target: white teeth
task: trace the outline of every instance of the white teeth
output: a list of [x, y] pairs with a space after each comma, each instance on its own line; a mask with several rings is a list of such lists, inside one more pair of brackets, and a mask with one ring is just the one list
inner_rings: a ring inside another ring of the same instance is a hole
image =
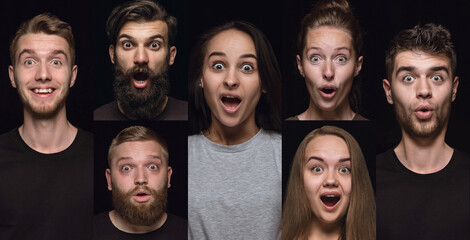
[[45, 94], [52, 93], [53, 89], [52, 91], [52, 88], [44, 89], [37, 89], [37, 88], [33, 90], [35, 93], [40, 94]]
[[327, 195], [324, 196], [328, 197], [336, 197], [336, 195], [332, 195], [331, 194]]
[[237, 97], [231, 96], [225, 96], [223, 97], [235, 99]]

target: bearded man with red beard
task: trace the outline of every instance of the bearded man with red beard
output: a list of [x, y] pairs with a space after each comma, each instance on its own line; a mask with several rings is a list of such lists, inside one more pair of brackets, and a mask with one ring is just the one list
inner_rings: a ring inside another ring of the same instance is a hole
[[387, 102], [393, 106], [397, 121], [400, 126], [402, 138], [397, 146], [377, 156], [376, 170], [377, 206], [377, 239], [470, 239], [469, 185], [469, 156], [465, 153], [453, 148], [446, 143], [445, 139], [452, 103], [456, 98], [459, 79], [456, 75], [456, 56], [449, 31], [440, 25], [428, 24], [402, 31], [395, 36], [386, 55], [387, 79], [382, 80]]
[[168, 161], [168, 149], [164, 140], [153, 131], [148, 128], [140, 126], [132, 126], [123, 130], [113, 139], [108, 152], [108, 161], [109, 167], [105, 173], [109, 190], [112, 191], [112, 199], [114, 210], [96, 215], [94, 222], [94, 239], [187, 239], [187, 221], [171, 214], [166, 213], [168, 189], [170, 185], [172, 170]]
[[177, 51], [174, 45], [177, 29], [177, 21], [175, 17], [169, 15], [161, 5], [148, 0], [136, 0], [121, 4], [114, 8], [107, 20], [106, 29], [109, 42], [109, 54], [114, 70], [113, 90], [116, 100], [102, 106], [94, 111], [94, 120], [187, 120], [187, 102], [168, 96], [169, 85], [168, 67], [174, 63]]

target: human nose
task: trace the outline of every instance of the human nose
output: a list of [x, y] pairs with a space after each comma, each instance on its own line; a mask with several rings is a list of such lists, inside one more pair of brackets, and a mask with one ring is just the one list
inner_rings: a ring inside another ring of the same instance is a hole
[[146, 185], [148, 182], [147, 174], [144, 168], [138, 167], [140, 168], [137, 168], [135, 179], [135, 185]]
[[327, 80], [332, 80], [334, 77], [334, 66], [331, 60], [326, 60], [323, 66], [323, 68], [322, 75], [323, 73], [323, 78]]
[[430, 83], [425, 77], [421, 77], [423, 78], [418, 79], [418, 82], [416, 86], [417, 88], [416, 92], [417, 96], [417, 98], [424, 98], [424, 99], [432, 97], [432, 92], [431, 88]]
[[337, 177], [335, 173], [333, 172], [327, 172], [327, 176], [326, 174], [323, 184], [324, 187], [336, 187], [338, 186], [338, 182], [336, 177]]
[[134, 58], [134, 63], [138, 65], [145, 64], [147, 64], [149, 60], [147, 53], [144, 47], [145, 46], [138, 46]]
[[39, 81], [44, 81], [51, 80], [52, 76], [51, 75], [48, 67], [47, 64], [40, 64], [40, 66], [36, 73], [36, 80]]
[[239, 83], [238, 77], [236, 75], [236, 71], [233, 69], [230, 69], [225, 77], [224, 82], [224, 86], [230, 89], [238, 87]]

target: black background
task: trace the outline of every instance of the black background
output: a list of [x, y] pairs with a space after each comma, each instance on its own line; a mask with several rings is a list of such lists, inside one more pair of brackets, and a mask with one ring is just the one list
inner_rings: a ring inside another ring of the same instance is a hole
[[150, 122], [129, 122], [125, 121], [117, 122], [96, 121], [95, 123], [94, 138], [94, 155], [95, 159], [94, 170], [94, 213], [98, 214], [102, 212], [112, 210], [111, 193], [107, 188], [107, 184], [105, 176], [105, 169], [107, 168], [108, 150], [112, 140], [122, 129], [134, 125], [141, 125], [152, 129], [164, 139], [166, 140], [169, 153], [169, 164], [173, 171], [170, 182], [171, 186], [168, 191], [168, 212], [187, 219], [187, 139], [186, 122], [182, 121]]
[[8, 74], [8, 67], [10, 63], [9, 45], [11, 40], [19, 27], [21, 23], [28, 20], [41, 13], [48, 12], [55, 14], [57, 17], [71, 25], [75, 40], [76, 59], [75, 63], [78, 67], [78, 72], [75, 84], [70, 90], [69, 96], [67, 100], [67, 115], [70, 122], [76, 126], [89, 131], [92, 129], [92, 112], [94, 71], [93, 52], [93, 36], [89, 28], [93, 25], [92, 12], [93, 7], [91, 1], [79, 1], [81, 2], [59, 0], [55, 1], [31, 1], [9, 1], [3, 2], [0, 8], [0, 27], [2, 34], [0, 38], [0, 95], [1, 99], [0, 106], [2, 110], [1, 116], [0, 133], [3, 133], [13, 128], [21, 125], [23, 118], [23, 111], [21, 102], [17, 93], [16, 89], [11, 86]]
[[[466, 138], [470, 132], [468, 104], [470, 103], [470, 85], [468, 81], [470, 74], [470, 50], [469, 21], [467, 16], [470, 11], [469, 3], [464, 0], [440, 1], [410, 0], [380, 1], [369, 1], [351, 0], [350, 2], [363, 30], [364, 45], [363, 50], [364, 61], [360, 76], [362, 81], [363, 103], [362, 113], [372, 121], [364, 126], [347, 123], [343, 127], [352, 133], [359, 142], [365, 153], [369, 167], [374, 165], [369, 155], [382, 152], [398, 143], [401, 135], [391, 106], [387, 103], [383, 93], [382, 80], [385, 76], [384, 52], [393, 36], [401, 30], [410, 28], [419, 23], [423, 24], [431, 22], [442, 24], [451, 31], [457, 55], [457, 74], [461, 78], [456, 100], [453, 104], [446, 140], [451, 146], [468, 152], [470, 145]], [[85, 1], [47, 0], [37, 1], [4, 1], [0, 8], [0, 27], [2, 34], [0, 38], [0, 104], [2, 111], [0, 119], [0, 134], [21, 124], [23, 111], [16, 90], [11, 87], [7, 70], [10, 63], [9, 52], [9, 42], [21, 23], [42, 12], [52, 12], [72, 26], [76, 44], [76, 63], [78, 67], [78, 76], [67, 101], [67, 115], [72, 124], [95, 133], [95, 158], [97, 164], [95, 180], [95, 213], [109, 208], [109, 198], [105, 183], [103, 162], [107, 160], [102, 154], [118, 131], [126, 126], [134, 123], [92, 122], [92, 110], [112, 100], [112, 74], [105, 31], [105, 22], [112, 8], [121, 1]], [[177, 54], [174, 65], [170, 67], [171, 88], [170, 95], [180, 99], [187, 99], [187, 67], [190, 50], [203, 31], [231, 20], [245, 20], [251, 22], [264, 32], [272, 44], [280, 66], [283, 77], [283, 119], [293, 116], [305, 110], [308, 104], [308, 93], [303, 79], [298, 74], [295, 61], [296, 49], [296, 41], [301, 19], [315, 1], [292, 0], [286, 1], [256, 1], [252, 0], [226, 1], [205, 0], [199, 1], [165, 0], [161, 1], [169, 13], [178, 18]], [[283, 175], [288, 174], [291, 147], [296, 149], [302, 138], [313, 128], [302, 126], [309, 123], [299, 123], [298, 131], [288, 123], [284, 123], [283, 152], [284, 167]], [[174, 143], [177, 149], [185, 149], [182, 154], [187, 154], [187, 141], [184, 136], [186, 129], [184, 122], [168, 123], [153, 123], [152, 127], [165, 137], [169, 145]], [[185, 217], [186, 206], [177, 199], [187, 200], [187, 190], [178, 191], [174, 181], [169, 191], [169, 207], [174, 209]], [[187, 179], [184, 170], [187, 162], [185, 155], [169, 161], [176, 164], [174, 178], [180, 177]], [[375, 130], [365, 131], [370, 126], [375, 126]], [[170, 156], [179, 156], [178, 151], [174, 154], [170, 152]], [[176, 181], [185, 182], [181, 179]]]

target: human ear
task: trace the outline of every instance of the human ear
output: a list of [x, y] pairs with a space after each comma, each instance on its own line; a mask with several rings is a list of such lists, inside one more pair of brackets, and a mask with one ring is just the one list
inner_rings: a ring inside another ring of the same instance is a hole
[[354, 77], [356, 77], [358, 75], [362, 68], [363, 60], [363, 56], [360, 56], [357, 61], [355, 68]]
[[107, 170], [106, 168], [105, 174], [107, 181], [107, 185], [108, 185], [107, 187], [109, 191], [112, 191], [112, 187], [111, 174], [109, 167]]
[[75, 64], [72, 68], [72, 73], [70, 85], [69, 87], [73, 87], [73, 86], [75, 82], [78, 71], [78, 66], [76, 65]]
[[16, 88], [16, 85], [14, 73], [14, 68], [11, 64], [8, 68], [9, 75], [11, 86], [12, 84], [12, 87]]
[[386, 79], [383, 79], [383, 87], [386, 97], [387, 101], [389, 104], [393, 104], [392, 92], [391, 91], [391, 86], [390, 82]]
[[170, 181], [171, 181], [172, 169], [171, 167], [170, 167], [168, 167], [168, 175], [167, 173], [168, 177], [168, 188], [172, 187], [171, 186]]
[[169, 65], [173, 65], [177, 52], [177, 50], [175, 46], [171, 46], [173, 47], [170, 47], [169, 52], [169, 61], [168, 63]]
[[296, 57], [297, 67], [301, 76], [305, 78], [305, 76], [301, 62], [301, 60], [300, 55], [296, 55]]
[[452, 103], [456, 98], [456, 96], [459, 83], [459, 78], [460, 77], [456, 76], [453, 81], [452, 94]]
[[114, 45], [110, 44], [109, 49], [109, 53], [110, 59], [112, 63], [112, 64], [116, 64], [115, 63], [114, 57], [115, 53]]

